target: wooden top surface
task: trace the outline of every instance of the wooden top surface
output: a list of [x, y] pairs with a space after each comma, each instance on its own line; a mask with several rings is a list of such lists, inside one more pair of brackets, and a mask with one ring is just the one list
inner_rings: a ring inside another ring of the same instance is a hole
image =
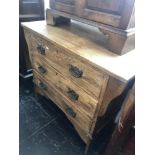
[[69, 50], [78, 56], [83, 57], [81, 58], [85, 60], [100, 70], [102, 70], [115, 77], [125, 82], [131, 78], [135, 75], [135, 52], [134, 50], [122, 56], [117, 55], [109, 51], [103, 47], [104, 37], [104, 36], [97, 28], [84, 24], [74, 21], [71, 22], [70, 26], [60, 25], [62, 26], [55, 26], [46, 25], [46, 21], [37, 21], [35, 22], [29, 22], [21, 23], [24, 27], [34, 31], [34, 32], [38, 33], [48, 40], [56, 43]]

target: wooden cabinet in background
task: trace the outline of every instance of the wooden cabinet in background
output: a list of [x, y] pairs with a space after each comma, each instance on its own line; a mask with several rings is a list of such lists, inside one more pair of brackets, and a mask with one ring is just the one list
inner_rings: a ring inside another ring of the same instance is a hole
[[134, 26], [134, 6], [135, 0], [50, 0], [50, 6], [52, 9], [78, 16], [79, 17], [93, 21], [97, 23], [95, 24], [101, 23], [105, 24], [122, 29], [126, 29], [133, 28]]
[[[36, 92], [52, 100], [66, 115], [83, 141], [87, 144], [86, 153], [91, 142], [98, 132], [105, 124], [104, 120], [103, 118], [111, 101], [115, 104], [115, 99], [119, 97], [128, 86], [129, 82], [134, 76], [134, 51], [122, 56], [119, 56], [110, 52], [100, 45], [100, 36], [97, 37], [98, 31], [90, 26], [74, 21], [68, 26], [63, 25], [58, 27], [53, 27], [45, 24], [47, 22], [41, 22], [37, 22], [23, 23], [25, 35], [28, 44], [30, 57], [34, 75], [33, 80], [36, 86]], [[115, 109], [111, 109], [110, 113], [115, 114]]]

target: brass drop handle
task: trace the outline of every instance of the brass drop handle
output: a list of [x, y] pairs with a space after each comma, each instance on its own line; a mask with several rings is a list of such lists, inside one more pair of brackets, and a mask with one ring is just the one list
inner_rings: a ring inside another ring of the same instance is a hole
[[66, 109], [66, 113], [72, 117], [75, 118], [76, 117], [76, 113], [71, 109], [73, 108], [67, 107]]
[[44, 89], [46, 89], [47, 88], [45, 84], [42, 82], [39, 83], [39, 88]]
[[68, 95], [71, 100], [76, 101], [78, 100], [79, 96], [75, 91], [69, 88], [67, 92]]
[[44, 74], [45, 72], [46, 74], [46, 69], [44, 67], [40, 66], [38, 68], [39, 72]]
[[45, 55], [45, 49], [42, 45], [38, 45], [37, 47], [38, 53], [43, 54], [41, 55]]
[[82, 77], [83, 71], [78, 68], [78, 67], [71, 65], [70, 64], [69, 70], [70, 74], [75, 77], [78, 78]]

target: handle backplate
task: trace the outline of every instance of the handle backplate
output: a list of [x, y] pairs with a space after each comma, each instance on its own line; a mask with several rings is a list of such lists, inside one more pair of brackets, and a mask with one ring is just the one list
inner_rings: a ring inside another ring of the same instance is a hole
[[68, 95], [71, 100], [76, 101], [78, 100], [79, 96], [75, 91], [69, 88], [67, 92]]
[[46, 74], [46, 69], [44, 67], [40, 66], [38, 68], [39, 72], [44, 74], [45, 72]]
[[43, 54], [41, 55], [45, 55], [45, 48], [41, 45], [39, 44], [37, 47], [38, 53]]
[[75, 118], [76, 117], [76, 113], [74, 112], [72, 108], [68, 107], [66, 109], [66, 113], [72, 117]]
[[47, 88], [45, 84], [42, 82], [39, 83], [39, 88], [44, 89], [46, 89]]
[[78, 78], [82, 77], [83, 73], [84, 72], [77, 67], [72, 65], [70, 65], [69, 70], [70, 74], [75, 77]]

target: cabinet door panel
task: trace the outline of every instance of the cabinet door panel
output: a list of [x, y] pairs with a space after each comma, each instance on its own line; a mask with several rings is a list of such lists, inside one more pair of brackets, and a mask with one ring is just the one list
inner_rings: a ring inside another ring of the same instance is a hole
[[75, 0], [50, 0], [50, 7], [57, 10], [68, 13], [73, 14], [75, 14], [75, 7], [74, 3], [75, 5]]
[[120, 22], [121, 15], [122, 9], [126, 1], [124, 0], [86, 0], [85, 7], [83, 13], [83, 17], [90, 20], [97, 22], [107, 24], [116, 27], [118, 27]]
[[87, 8], [90, 9], [97, 11], [110, 12], [118, 13], [119, 14], [122, 7], [123, 3], [124, 0], [87, 0]]

